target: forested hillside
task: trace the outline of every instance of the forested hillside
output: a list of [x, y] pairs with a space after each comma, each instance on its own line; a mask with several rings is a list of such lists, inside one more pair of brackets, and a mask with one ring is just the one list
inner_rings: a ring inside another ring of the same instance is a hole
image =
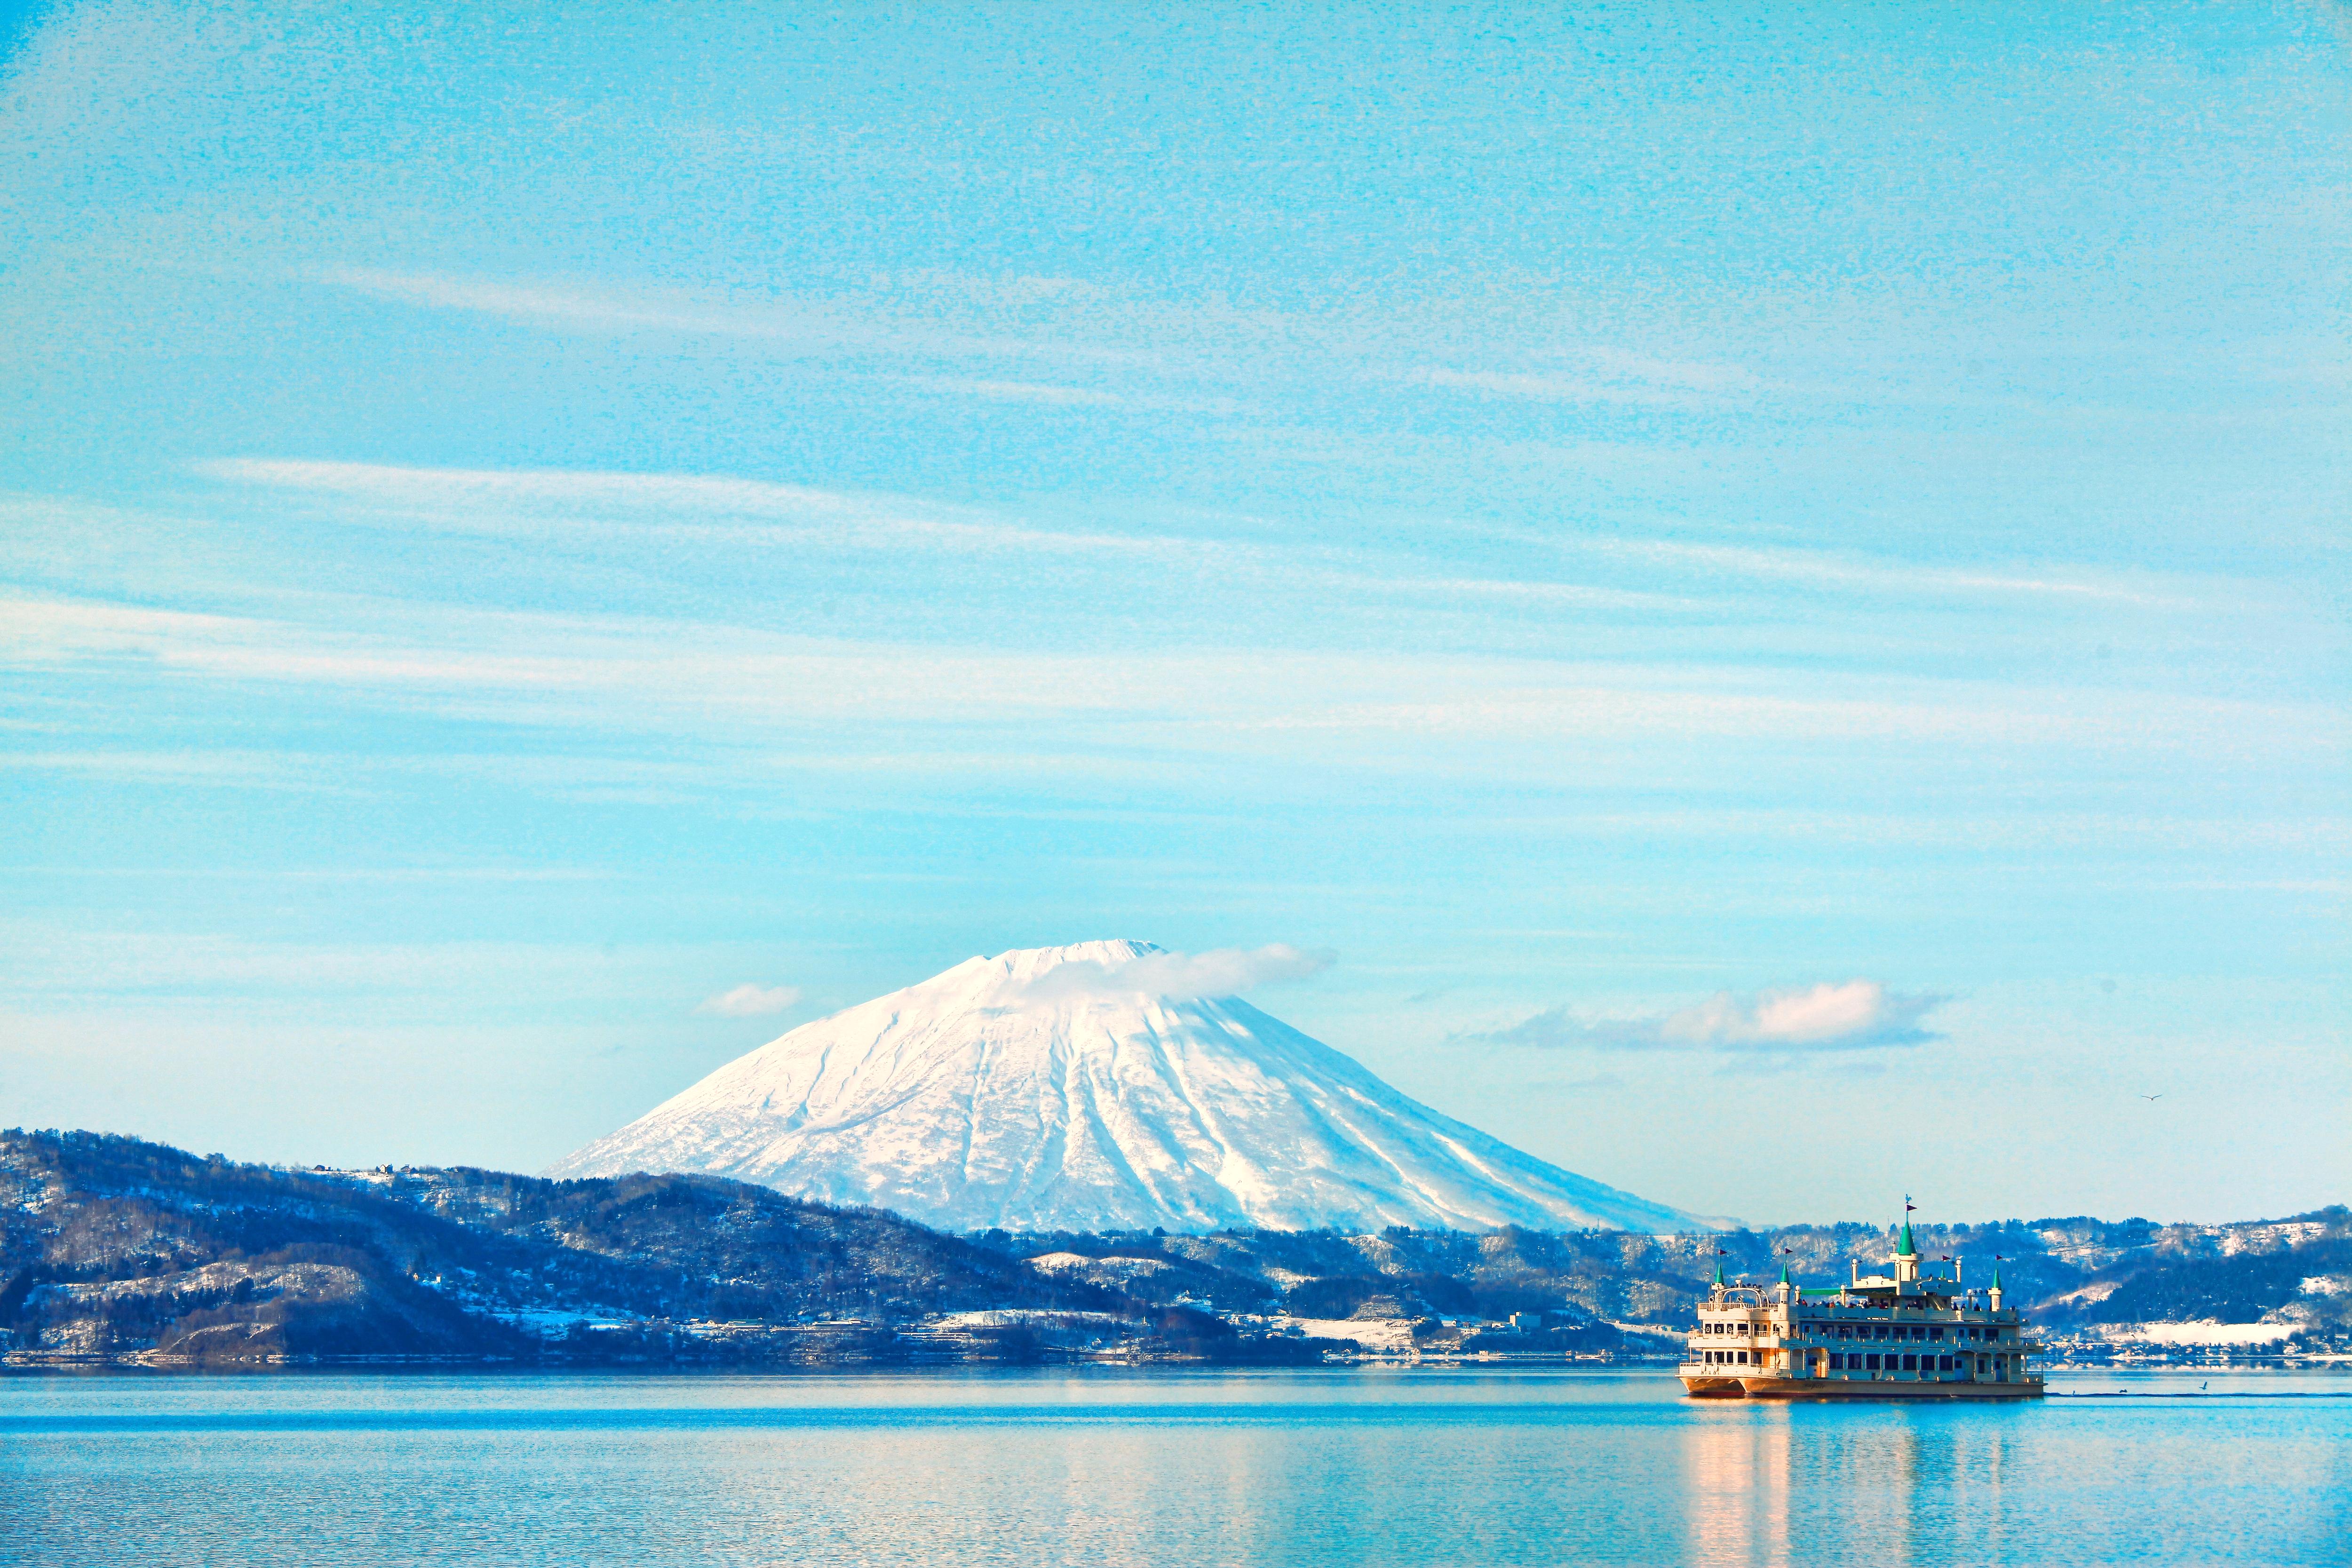
[[[204, 1158], [121, 1136], [9, 1132], [0, 1136], [0, 1314], [18, 1349], [96, 1354], [141, 1350], [210, 1361], [364, 1355], [537, 1357], [554, 1347], [588, 1359], [675, 1352], [675, 1325], [697, 1322], [887, 1324], [979, 1309], [1041, 1309], [1095, 1314], [1129, 1309], [1124, 1300], [1084, 1283], [1055, 1281], [1000, 1254], [875, 1211], [832, 1208], [705, 1177], [640, 1176], [562, 1183], [471, 1170], [310, 1173]], [[843, 1340], [835, 1332], [801, 1337], [821, 1346]]]
[[[1342, 1341], [1420, 1354], [1664, 1355], [1718, 1266], [1727, 1278], [1828, 1284], [1880, 1268], [1892, 1247], [1888, 1228], [1850, 1225], [1717, 1233], [1341, 1231], [945, 1236], [880, 1210], [834, 1207], [715, 1178], [646, 1174], [560, 1182], [472, 1169], [289, 1170], [198, 1156], [122, 1136], [13, 1131], [0, 1135], [0, 1341], [13, 1359], [253, 1363], [383, 1357], [845, 1365], [1093, 1355], [1222, 1362], [1313, 1361]], [[2207, 1227], [2077, 1218], [1914, 1229], [1931, 1272], [1955, 1268], [1979, 1286], [1999, 1268], [2006, 1289], [2047, 1330], [2095, 1339], [2115, 1324], [2265, 1323], [2305, 1350], [2344, 1345], [2352, 1320], [2352, 1213], [2335, 1207], [2282, 1220]]]
[[[1237, 1310], [1275, 1300], [1303, 1318], [1345, 1317], [1366, 1311], [1427, 1320], [1496, 1321], [1517, 1314], [1550, 1314], [1555, 1330], [1607, 1323], [1665, 1328], [1682, 1325], [1719, 1265], [1729, 1280], [1772, 1281], [1784, 1265], [1800, 1283], [1823, 1286], [1883, 1269], [1894, 1246], [1893, 1228], [1848, 1224], [1657, 1237], [1604, 1230], [1556, 1234], [1507, 1228], [1481, 1235], [1392, 1229], [1374, 1235], [1264, 1232], [1194, 1237], [978, 1234], [973, 1239], [1017, 1256], [1049, 1258], [1062, 1279], [1118, 1280], [1126, 1289], [1182, 1289]], [[1989, 1285], [1998, 1268], [2009, 1299], [2054, 1332], [2151, 1321], [2276, 1322], [2310, 1344], [2335, 1344], [2352, 1328], [2352, 1211], [2337, 1206], [2285, 1219], [2206, 1226], [2072, 1217], [1972, 1226], [1914, 1225], [1929, 1273], [1958, 1271], [1969, 1284]]]

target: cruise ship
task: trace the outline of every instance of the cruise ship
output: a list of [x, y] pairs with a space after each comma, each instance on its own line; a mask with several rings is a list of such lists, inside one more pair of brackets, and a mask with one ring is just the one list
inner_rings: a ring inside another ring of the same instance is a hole
[[1804, 1288], [1792, 1281], [1785, 1264], [1777, 1286], [1726, 1284], [1719, 1263], [1678, 1373], [1693, 1397], [1842, 1399], [2019, 1399], [2042, 1396], [2044, 1380], [2027, 1360], [2041, 1350], [2019, 1310], [2005, 1307], [1997, 1263], [1990, 1285], [1980, 1293], [1963, 1288], [1957, 1262], [1949, 1277], [1923, 1277], [1906, 1211], [1888, 1274], [1862, 1277], [1856, 1263], [1849, 1284], [1831, 1289]]

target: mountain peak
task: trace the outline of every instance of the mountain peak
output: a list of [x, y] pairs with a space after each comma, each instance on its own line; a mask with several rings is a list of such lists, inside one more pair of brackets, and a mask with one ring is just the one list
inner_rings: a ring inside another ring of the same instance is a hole
[[676, 1171], [728, 1176], [833, 1203], [880, 1205], [943, 1229], [1087, 1230], [1352, 1227], [1689, 1229], [1692, 1217], [1558, 1168], [1410, 1100], [1350, 1058], [1241, 1001], [1234, 994], [1263, 982], [1315, 973], [1328, 959], [1286, 947], [1187, 954], [1126, 939], [976, 956], [927, 981], [800, 1027], [730, 1063], [629, 1125], [559, 1162], [551, 1176]]
[[1108, 973], [1165, 950], [1151, 942], [1129, 939], [1103, 939], [1059, 946], [1011, 950], [991, 958], [976, 960], [995, 974], [1013, 983], [1033, 982], [1051, 971], [1071, 964], [1096, 965]]

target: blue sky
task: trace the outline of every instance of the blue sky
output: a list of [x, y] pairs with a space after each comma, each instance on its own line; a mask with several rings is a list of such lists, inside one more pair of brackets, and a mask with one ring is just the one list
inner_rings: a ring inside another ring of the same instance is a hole
[[2314, 6], [1332, 9], [575, 9], [524, 15], [179, 5], [37, 7], [5, 34], [0, 140], [0, 1121], [104, 1127], [258, 1159], [543, 1164], [785, 1027], [984, 952], [1118, 934], [1191, 952], [1287, 943], [1333, 961], [1253, 997], [1428, 1101], [1570, 1167], [1665, 1202], [1761, 1220], [1884, 1215], [1907, 1189], [1933, 1213], [2245, 1217], [2344, 1199], [2352, 1170], [2345, 879], [2352, 830], [2346, 540], [2352, 466], [2352, 27]]

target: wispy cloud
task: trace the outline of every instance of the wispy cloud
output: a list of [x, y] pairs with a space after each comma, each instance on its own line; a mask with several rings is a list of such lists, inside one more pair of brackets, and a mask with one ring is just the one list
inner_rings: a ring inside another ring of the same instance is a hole
[[331, 268], [314, 275], [317, 281], [416, 307], [487, 314], [546, 327], [583, 332], [668, 332], [758, 341], [782, 352], [877, 353], [896, 357], [1048, 357], [1092, 361], [1128, 358], [1083, 345], [961, 331], [929, 321], [899, 319], [868, 307], [847, 308], [824, 300], [661, 290], [550, 281], [516, 281], [361, 268]]
[[1456, 1037], [1525, 1047], [1796, 1055], [1920, 1046], [1943, 1037], [1925, 1027], [1925, 1019], [1948, 997], [1890, 993], [1878, 982], [1859, 979], [1740, 995], [1726, 991], [1689, 1006], [1664, 1014], [1630, 1017], [1596, 1016], [1564, 1006], [1540, 1012], [1507, 1027], [1465, 1033]]
[[1592, 538], [1579, 542], [1580, 548], [1699, 572], [1810, 584], [1819, 586], [1890, 594], [1992, 594], [2071, 596], [2156, 607], [2188, 608], [2191, 602], [2176, 596], [2157, 595], [2084, 574], [2040, 574], [1869, 561], [1829, 552]]
[[51, 773], [157, 784], [351, 793], [345, 766], [339, 767], [341, 759], [307, 757], [285, 752], [189, 748], [166, 752], [102, 749], [67, 751], [0, 751], [0, 770]]
[[1653, 408], [1695, 408], [1752, 394], [1765, 385], [1759, 377], [1738, 366], [1682, 362], [1596, 347], [1573, 353], [1569, 368], [1537, 370], [1425, 368], [1410, 373], [1404, 379], [1413, 384], [1537, 401], [1620, 405]]
[[[347, 520], [480, 533], [637, 531], [660, 537], [795, 548], [816, 544], [853, 550], [943, 549], [1003, 554], [1157, 559], [1172, 564], [1246, 572], [1261, 586], [1426, 601], [1484, 601], [1601, 612], [1720, 613], [1721, 605], [1676, 594], [1556, 580], [1430, 574], [1409, 558], [1383, 575], [1350, 554], [1305, 550], [1281, 551], [1222, 539], [1045, 529], [983, 509], [948, 506], [908, 498], [724, 477], [583, 470], [477, 470], [237, 457], [199, 462], [197, 472], [223, 482], [359, 505], [363, 510]], [[1089, 403], [1119, 400], [1054, 387], [992, 383], [1004, 396]]]
[[1048, 1000], [1093, 996], [1106, 997], [1150, 996], [1171, 1000], [1235, 995], [1261, 986], [1308, 978], [1331, 966], [1336, 954], [1276, 943], [1253, 949], [1221, 949], [1194, 953], [1158, 951], [1114, 965], [1087, 960], [1061, 963], [1019, 988], [1023, 1000]]
[[1528, 1083], [1528, 1088], [1573, 1090], [1590, 1090], [1621, 1089], [1626, 1087], [1628, 1080], [1620, 1073], [1606, 1072], [1572, 1079], [1537, 1080]]
[[765, 987], [747, 983], [707, 998], [694, 1009], [696, 1014], [730, 1018], [745, 1018], [772, 1016], [786, 1011], [801, 1000], [803, 993], [798, 987], [783, 986]]
[[403, 943], [277, 942], [199, 931], [86, 930], [49, 921], [0, 918], [0, 989], [51, 1006], [99, 996], [249, 998], [257, 990], [325, 995], [369, 994], [435, 1005], [467, 991], [496, 985], [541, 1004], [595, 997], [635, 998], [669, 977], [661, 972], [671, 958], [656, 950], [496, 941]]
[[1621, 404], [1646, 407], [1684, 408], [1702, 400], [1695, 394], [1635, 385], [1613, 385], [1581, 377], [1502, 372], [1465, 372], [1438, 369], [1417, 373], [1411, 379], [1418, 384], [1556, 402]]
[[1693, 614], [1714, 608], [1706, 601], [1680, 595], [1567, 582], [1456, 576], [1374, 575], [1361, 572], [1307, 570], [1296, 574], [1302, 579], [1318, 581], [1339, 590], [1367, 595], [1510, 603], [1534, 607], [1666, 614]]
[[924, 375], [885, 378], [945, 395], [1066, 409], [1094, 409], [1233, 416], [1248, 412], [1247, 405], [1234, 398], [1181, 395], [1146, 389], [1107, 390], [1103, 388], [1000, 378]]
[[1042, 530], [977, 510], [948, 508], [898, 498], [732, 478], [585, 470], [471, 470], [245, 458], [201, 462], [197, 471], [224, 481], [365, 502], [395, 515], [482, 531], [508, 531], [520, 525], [657, 526], [668, 533], [776, 543], [827, 542], [848, 547], [925, 546], [982, 550], [1155, 556], [1202, 555], [1215, 547], [1162, 538]]
[[152, 607], [104, 600], [0, 593], [0, 664], [28, 669], [95, 671], [134, 660], [170, 676], [311, 687], [460, 717], [700, 734], [737, 748], [803, 723], [1092, 720], [1105, 739], [1296, 755], [1301, 737], [1321, 735], [1318, 757], [1340, 763], [1355, 752], [1392, 759], [1418, 738], [1452, 735], [1519, 748], [1642, 739], [1676, 747], [1706, 735], [1780, 742], [1827, 739], [2147, 752], [2225, 743], [2279, 755], [2340, 754], [2347, 738], [2334, 714], [2311, 707], [2128, 692], [2006, 688], [1999, 683], [1330, 651], [1019, 652], [791, 637], [750, 627], [666, 619], [471, 610], [323, 595], [275, 619]]
[[1112, 408], [1133, 406], [1133, 400], [1122, 395], [1097, 389], [1049, 384], [976, 378], [947, 377], [915, 377], [916, 384], [932, 390], [951, 393], [966, 393], [990, 400], [1035, 404], [1048, 406]]
[[[2177, 610], [2197, 607], [2181, 589], [2090, 571], [1949, 567], [1821, 552], [1580, 535], [1561, 545], [1569, 553], [1647, 567], [1651, 584], [1564, 582], [1547, 573], [1489, 576], [1431, 572], [1420, 559], [1398, 556], [1376, 571], [1377, 558], [1150, 531], [1046, 528], [998, 510], [896, 496], [724, 476], [602, 470], [440, 468], [244, 456], [198, 462], [196, 471], [214, 480], [350, 505], [341, 521], [488, 534], [556, 534], [591, 531], [774, 548], [827, 547], [850, 551], [955, 551], [1000, 554], [1152, 559], [1202, 569], [1245, 571], [1262, 587], [1590, 610], [1720, 616], [1748, 590], [1723, 582], [1729, 577], [1876, 598], [2029, 596]], [[1072, 407], [1168, 407], [1166, 401], [1047, 384], [922, 377], [897, 379], [981, 395]]]

